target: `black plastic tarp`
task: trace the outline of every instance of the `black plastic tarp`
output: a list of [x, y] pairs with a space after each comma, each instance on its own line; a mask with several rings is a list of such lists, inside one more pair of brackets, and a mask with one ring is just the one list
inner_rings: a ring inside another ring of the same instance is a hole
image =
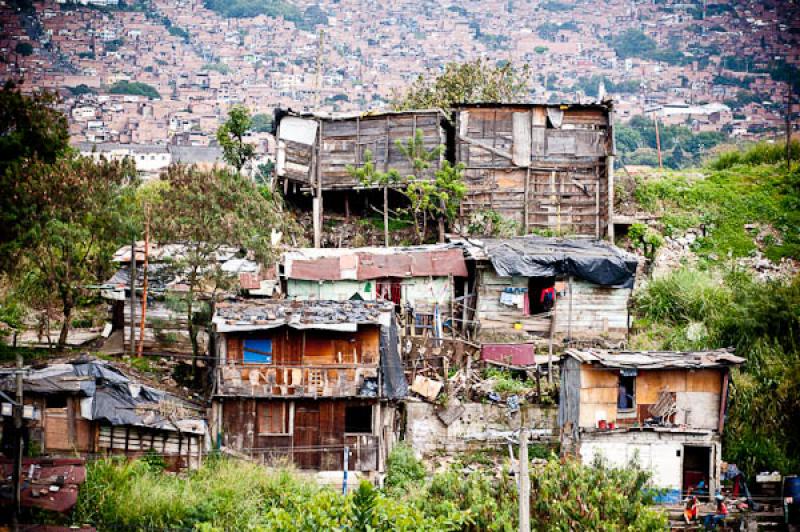
[[486, 252], [499, 276], [540, 277], [573, 276], [599, 285], [632, 288], [634, 283], [638, 262], [635, 256], [605, 242], [589, 240], [559, 239], [530, 236], [517, 238], [485, 241]]
[[383, 379], [383, 392], [385, 397], [389, 399], [401, 399], [407, 396], [408, 392], [408, 386], [405, 376], [402, 362], [399, 351], [399, 344], [397, 326], [394, 318], [389, 327], [383, 326], [381, 330], [380, 348], [381, 352], [381, 368]]

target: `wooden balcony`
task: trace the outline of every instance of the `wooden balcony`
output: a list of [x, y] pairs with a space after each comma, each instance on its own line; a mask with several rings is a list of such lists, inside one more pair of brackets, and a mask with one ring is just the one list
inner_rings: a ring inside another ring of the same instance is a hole
[[380, 373], [377, 364], [365, 365], [345, 364], [312, 366], [306, 365], [282, 365], [228, 364], [216, 368], [217, 385], [215, 394], [219, 396], [276, 398], [327, 398], [380, 397]]

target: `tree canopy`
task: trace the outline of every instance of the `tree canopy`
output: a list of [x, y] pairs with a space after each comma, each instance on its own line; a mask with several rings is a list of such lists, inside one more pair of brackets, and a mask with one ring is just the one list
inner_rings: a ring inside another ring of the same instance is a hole
[[435, 108], [450, 109], [456, 104], [490, 101], [495, 102], [516, 102], [527, 99], [530, 89], [530, 72], [527, 64], [518, 70], [510, 62], [498, 65], [481, 59], [465, 63], [450, 63], [445, 66], [444, 71], [431, 80], [421, 75], [416, 79], [407, 92], [401, 95], [395, 95], [394, 107], [398, 110], [409, 109]]
[[55, 96], [47, 92], [31, 96], [22, 95], [12, 84], [6, 84], [0, 91], [0, 188], [3, 192], [0, 196], [0, 271], [6, 271], [13, 265], [19, 248], [29, 241], [31, 228], [42, 215], [41, 206], [37, 204], [39, 197], [31, 195], [30, 187], [21, 172], [21, 166], [25, 161], [34, 160], [44, 163], [53, 163], [68, 150], [69, 135], [65, 116], [53, 107], [56, 102]]
[[241, 171], [243, 167], [255, 157], [255, 147], [251, 144], [244, 142], [244, 137], [252, 129], [253, 121], [247, 108], [243, 106], [233, 106], [229, 111], [227, 121], [222, 124], [218, 130], [216, 136], [219, 143], [223, 150], [223, 156], [226, 162], [236, 169], [237, 173]]

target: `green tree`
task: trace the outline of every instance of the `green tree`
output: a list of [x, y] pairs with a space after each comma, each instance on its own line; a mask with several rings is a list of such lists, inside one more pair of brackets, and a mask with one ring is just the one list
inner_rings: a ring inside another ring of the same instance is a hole
[[63, 348], [66, 344], [72, 313], [85, 286], [95, 281], [97, 273], [103, 271], [118, 244], [131, 236], [133, 215], [132, 211], [135, 186], [135, 168], [131, 162], [110, 162], [103, 160], [98, 163], [88, 158], [68, 154], [50, 165], [33, 159], [20, 167], [26, 195], [39, 210], [38, 217], [30, 228], [30, 240], [20, 249], [31, 278], [40, 289], [34, 293], [49, 292], [59, 299], [63, 316], [63, 321], [58, 341], [58, 349]]
[[527, 63], [518, 71], [510, 62], [499, 65], [480, 59], [465, 63], [450, 63], [446, 65], [444, 71], [433, 79], [427, 79], [420, 74], [406, 93], [401, 95], [395, 94], [394, 106], [396, 110], [430, 108], [449, 109], [459, 103], [482, 102], [518, 102], [526, 99], [530, 91], [530, 71]]
[[41, 196], [31, 195], [30, 186], [21, 170], [21, 166], [33, 160], [48, 164], [53, 163], [68, 150], [69, 133], [65, 116], [53, 107], [57, 100], [52, 93], [41, 93], [31, 96], [22, 95], [10, 82], [0, 90], [0, 192], [0, 268], [0, 272], [12, 269], [19, 256], [19, 250], [31, 241], [31, 230], [44, 212], [36, 202]]
[[244, 141], [244, 138], [252, 127], [252, 120], [249, 111], [245, 106], [232, 106], [228, 114], [228, 119], [217, 131], [216, 138], [223, 150], [223, 156], [226, 162], [236, 169], [239, 174], [244, 166], [255, 157], [255, 146]]
[[258, 113], [252, 116], [252, 122], [251, 127], [253, 131], [258, 132], [271, 132], [273, 125], [273, 119], [270, 115], [263, 113]]
[[363, 185], [371, 187], [376, 186], [383, 189], [383, 215], [384, 237], [384, 245], [389, 247], [389, 223], [388, 192], [389, 188], [398, 186], [401, 181], [401, 175], [394, 169], [390, 169], [385, 172], [378, 171], [374, 163], [372, 151], [366, 149], [364, 153], [364, 161], [361, 166], [357, 167], [350, 165], [347, 166], [347, 170], [351, 176], [359, 180]]
[[15, 47], [15, 52], [19, 54], [24, 56], [28, 56], [32, 55], [33, 51], [33, 46], [28, 42], [19, 42]]
[[272, 250], [271, 233], [273, 229], [284, 229], [286, 225], [272, 203], [259, 194], [254, 183], [240, 174], [221, 169], [203, 172], [194, 167], [173, 166], [160, 178], [168, 184], [160, 191], [161, 201], [170, 208], [154, 210], [151, 223], [153, 238], [159, 242], [179, 242], [185, 244], [185, 253], [170, 266], [181, 273], [188, 288], [182, 296], [193, 353], [193, 365], [197, 370], [197, 358], [199, 354], [198, 333], [203, 324], [197, 315], [199, 295], [208, 296], [210, 303], [209, 312], [213, 312], [214, 301], [220, 290], [228, 288], [233, 279], [222, 270], [216, 256], [225, 249], [246, 250], [252, 258], [264, 264], [271, 259]]

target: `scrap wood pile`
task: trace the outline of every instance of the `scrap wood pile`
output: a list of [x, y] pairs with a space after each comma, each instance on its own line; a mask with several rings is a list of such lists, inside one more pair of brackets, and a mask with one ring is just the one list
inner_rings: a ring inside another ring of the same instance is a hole
[[539, 373], [539, 366], [519, 367], [499, 362], [480, 360], [480, 348], [475, 344], [461, 340], [443, 340], [439, 341], [417, 337], [404, 339], [403, 351], [406, 377], [411, 390], [417, 397], [429, 402], [448, 402], [452, 397], [465, 401], [488, 402], [508, 405], [513, 410], [517, 409], [520, 403], [535, 403], [552, 404], [555, 393], [555, 386]]

